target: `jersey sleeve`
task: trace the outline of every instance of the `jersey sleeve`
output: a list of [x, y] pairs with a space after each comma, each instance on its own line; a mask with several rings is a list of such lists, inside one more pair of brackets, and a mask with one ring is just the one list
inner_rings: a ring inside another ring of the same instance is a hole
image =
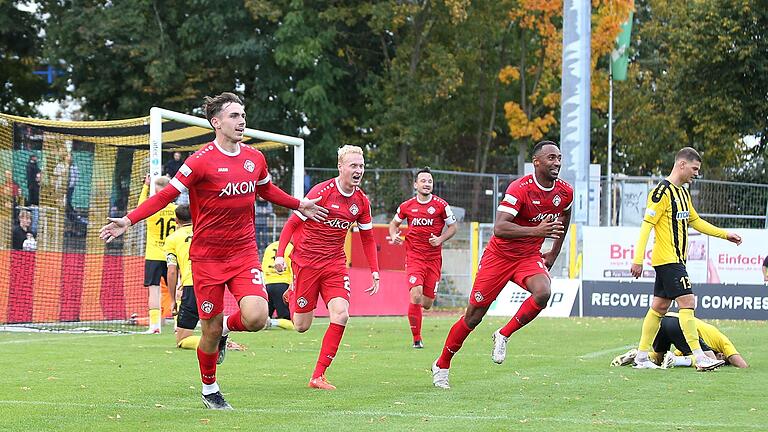
[[508, 213], [516, 217], [517, 215], [523, 207], [524, 203], [524, 195], [522, 194], [517, 182], [513, 182], [507, 189], [504, 197], [498, 206], [497, 211]]
[[564, 209], [564, 211], [569, 211], [571, 210], [574, 199], [574, 192], [572, 188], [568, 187], [566, 190], [566, 201]]
[[451, 225], [457, 222], [450, 205], [446, 204], [443, 210], [443, 215], [442, 215], [446, 225]]
[[643, 220], [655, 226], [665, 213], [670, 204], [669, 199], [669, 194], [666, 192], [670, 189], [659, 184], [648, 196], [646, 208]]
[[371, 212], [371, 207], [369, 199], [363, 195], [363, 201], [361, 211], [356, 221], [360, 230], [370, 230], [373, 228]]
[[174, 177], [170, 182], [171, 185], [176, 188], [179, 192], [183, 192], [189, 189], [204, 177], [204, 164], [196, 153], [187, 158]]
[[166, 238], [164, 243], [163, 250], [166, 255], [166, 261], [168, 265], [177, 265], [177, 253], [176, 251], [178, 240], [180, 236], [176, 235], [171, 235]]
[[397, 209], [394, 218], [395, 221], [399, 223], [403, 222], [406, 218], [407, 216], [403, 210], [405, 206], [405, 202], [400, 204]]
[[269, 174], [268, 167], [266, 160], [263, 154], [259, 151], [257, 153], [259, 157], [259, 170], [257, 184], [260, 186], [265, 185], [271, 181], [271, 175]]

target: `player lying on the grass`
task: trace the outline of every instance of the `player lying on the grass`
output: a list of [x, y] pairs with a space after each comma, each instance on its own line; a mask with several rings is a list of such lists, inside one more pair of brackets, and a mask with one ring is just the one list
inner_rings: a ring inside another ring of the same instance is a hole
[[[573, 189], [569, 184], [558, 178], [562, 157], [559, 147], [552, 141], [542, 141], [533, 148], [534, 173], [515, 180], [508, 187], [504, 198], [498, 207], [493, 235], [483, 254], [465, 313], [450, 329], [441, 356], [432, 364], [433, 384], [441, 388], [450, 388], [448, 378], [451, 359], [459, 351], [467, 337], [479, 324], [492, 303], [510, 280], [531, 293], [508, 323], [493, 333], [492, 360], [499, 365], [505, 360], [507, 339], [515, 332], [533, 320], [546, 306], [551, 294], [549, 271], [559, 255], [570, 220]], [[540, 252], [545, 237], [555, 239], [551, 249], [544, 253]]]
[[643, 320], [634, 368], [657, 368], [656, 364], [649, 360], [648, 354], [663, 317], [669, 309], [672, 301], [676, 301], [680, 309], [679, 316], [680, 326], [696, 360], [696, 370], [701, 371], [713, 370], [725, 364], [722, 360], [712, 359], [706, 356], [699, 345], [694, 314], [696, 302], [686, 267], [689, 227], [708, 235], [725, 239], [738, 245], [742, 241], [740, 236], [714, 226], [702, 219], [695, 210], [690, 191], [685, 185], [690, 183], [698, 176], [702, 161], [698, 152], [690, 147], [685, 147], [676, 153], [674, 165], [669, 175], [648, 194], [647, 204], [630, 272], [636, 278], [641, 277], [646, 259], [646, 246], [651, 230], [656, 233], [650, 262], [656, 272], [652, 303]]
[[[191, 215], [195, 229], [190, 248], [190, 255], [195, 282], [194, 289], [202, 331], [197, 353], [202, 382], [202, 399], [206, 407], [213, 409], [233, 409], [223, 397], [216, 379], [216, 367], [226, 347], [226, 336], [229, 331], [259, 331], [265, 327], [267, 320], [267, 294], [261, 273], [254, 222], [256, 194], [275, 204], [300, 211], [303, 217], [323, 221], [328, 210], [316, 205], [317, 200], [299, 200], [287, 194], [272, 184], [266, 161], [262, 152], [241, 143], [246, 125], [243, 103], [234, 93], [223, 93], [213, 98], [206, 97], [203, 110], [215, 133], [215, 139], [190, 156], [167, 187], [122, 218], [110, 218], [110, 223], [100, 230], [100, 238], [108, 242], [121, 235], [132, 225], [163, 208], [185, 190], [189, 190]], [[240, 310], [225, 319], [223, 315], [225, 288], [229, 290], [237, 301]]]
[[330, 323], [323, 338], [318, 360], [308, 385], [312, 388], [331, 390], [336, 388], [325, 378], [325, 372], [336, 355], [349, 317], [350, 283], [344, 248], [346, 235], [353, 224], [357, 223], [364, 251], [371, 271], [372, 285], [365, 291], [373, 295], [379, 290], [378, 261], [376, 247], [372, 232], [372, 222], [369, 199], [359, 187], [364, 173], [364, 160], [362, 148], [355, 146], [345, 145], [338, 150], [338, 176], [315, 185], [307, 194], [307, 198], [320, 199], [318, 204], [328, 209], [329, 213], [326, 222], [315, 222], [295, 212], [287, 221], [281, 233], [279, 246], [276, 253], [275, 268], [281, 272], [285, 266], [284, 253], [289, 241], [293, 241], [294, 249], [291, 255], [294, 284], [289, 296], [289, 305], [296, 330], [303, 333], [311, 327], [319, 295], [326, 304], [329, 312]]
[[[673, 312], [668, 312], [662, 319], [659, 331], [653, 343], [653, 351], [649, 353], [649, 359], [662, 368], [681, 367], [690, 367], [695, 366], [695, 359], [680, 326], [679, 315]], [[747, 368], [748, 364], [729, 339], [718, 329], [714, 326], [696, 318], [696, 322], [700, 345], [705, 354], [710, 358], [723, 360], [728, 364], [741, 368]], [[616, 357], [611, 361], [611, 366], [625, 366], [633, 363], [638, 351], [635, 348], [626, 353]], [[677, 350], [670, 351], [673, 344]]]
[[[435, 299], [441, 275], [442, 259], [442, 244], [453, 237], [457, 231], [456, 219], [450, 207], [446, 201], [433, 194], [433, 177], [429, 168], [425, 167], [417, 172], [413, 185], [417, 194], [399, 205], [395, 215], [389, 224], [389, 236], [391, 244], [405, 244], [406, 254], [406, 273], [410, 299], [408, 311], [408, 318], [413, 338], [413, 348], [423, 348], [421, 332], [422, 322], [422, 309], [430, 309]], [[406, 219], [408, 224], [408, 232], [403, 243], [399, 227]]]

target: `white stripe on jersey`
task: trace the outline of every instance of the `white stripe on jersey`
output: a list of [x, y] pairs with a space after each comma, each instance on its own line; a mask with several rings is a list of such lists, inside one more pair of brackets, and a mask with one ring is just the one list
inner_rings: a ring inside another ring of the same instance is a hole
[[514, 205], [517, 203], [518, 199], [514, 196], [510, 194], [505, 194], [503, 201], [506, 202], [511, 203], [509, 204]]
[[395, 221], [398, 223], [402, 223], [403, 219], [400, 219], [398, 215], [396, 214], [393, 219]]
[[302, 213], [297, 210], [293, 210], [293, 213], [303, 221], [306, 221], [308, 218], [302, 214]]
[[170, 180], [170, 184], [176, 188], [180, 193], [183, 193], [187, 191], [187, 189], [178, 179], [174, 177], [174, 178]]
[[262, 179], [257, 181], [257, 185], [261, 186], [262, 185], [269, 183], [271, 180], [271, 176], [268, 172], [264, 179]]
[[455, 216], [452, 211], [449, 205], [445, 205], [445, 212], [447, 216], [444, 220], [447, 225], [451, 225], [457, 222]]
[[497, 211], [505, 212], [511, 214], [512, 216], [516, 216], [518, 213], [518, 211], [513, 208], [507, 206], [501, 205], [499, 205], [497, 209]]
[[365, 224], [359, 223], [358, 224], [358, 228], [361, 230], [371, 230], [373, 226], [373, 222]]

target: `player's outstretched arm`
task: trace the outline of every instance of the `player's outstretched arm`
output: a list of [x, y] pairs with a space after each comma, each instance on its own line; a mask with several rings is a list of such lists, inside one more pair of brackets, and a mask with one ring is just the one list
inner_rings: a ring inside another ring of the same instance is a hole
[[325, 221], [329, 213], [327, 209], [317, 204], [321, 199], [323, 197], [318, 197], [313, 199], [303, 198], [300, 202], [298, 210], [302, 215], [317, 222]]
[[113, 240], [126, 232], [128, 228], [132, 225], [131, 220], [126, 216], [119, 218], [107, 218], [110, 222], [99, 230], [99, 237], [107, 243], [109, 243]]
[[738, 368], [748, 368], [749, 366], [748, 364], [743, 357], [739, 354], [734, 354], [726, 358], [725, 360], [730, 364]]
[[399, 228], [402, 222], [403, 221], [398, 221], [396, 217], [389, 222], [388, 229], [389, 234], [388, 239], [389, 243], [395, 245], [399, 245], [403, 244], [403, 240], [401, 236], [402, 234]]
[[548, 270], [550, 271], [560, 253], [564, 240], [569, 228], [571, 217], [571, 210], [563, 211], [563, 213], [559, 219], [563, 227], [563, 234], [553, 242], [552, 248], [547, 252], [542, 255], [545, 264]]
[[99, 237], [108, 243], [117, 237], [125, 233], [130, 226], [154, 214], [171, 202], [180, 194], [179, 190], [174, 187], [166, 187], [161, 191], [148, 199], [127, 215], [121, 218], [107, 218], [111, 222], [100, 229]]

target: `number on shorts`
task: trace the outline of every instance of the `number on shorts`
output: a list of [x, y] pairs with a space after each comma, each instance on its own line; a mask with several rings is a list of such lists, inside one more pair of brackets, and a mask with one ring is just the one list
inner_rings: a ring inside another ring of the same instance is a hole
[[348, 292], [351, 291], [350, 280], [348, 276], [344, 276], [344, 287]]
[[255, 268], [251, 268], [251, 272], [253, 276], [252, 281], [253, 284], [258, 285], [263, 285], [263, 278], [262, 273], [259, 269]]
[[683, 289], [691, 289], [692, 287], [692, 285], [690, 281], [688, 276], [684, 276], [680, 278], [681, 286], [682, 284]]

